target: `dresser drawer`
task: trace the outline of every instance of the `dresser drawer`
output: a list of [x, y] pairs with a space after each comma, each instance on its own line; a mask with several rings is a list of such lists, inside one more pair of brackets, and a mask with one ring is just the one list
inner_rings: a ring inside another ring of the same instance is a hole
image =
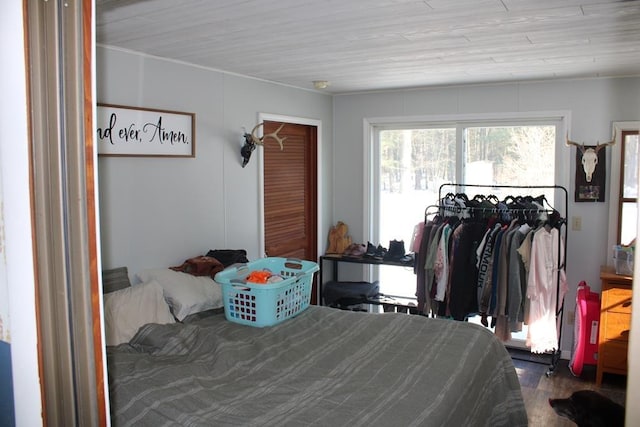
[[602, 305], [602, 311], [616, 312], [621, 313], [631, 313], [632, 307], [632, 289], [625, 287], [614, 287], [607, 289], [603, 292]]
[[615, 269], [610, 266], [603, 266], [600, 273], [601, 283], [601, 306], [599, 332], [599, 342], [597, 362], [596, 385], [600, 386], [602, 382], [604, 373], [609, 373], [627, 375], [628, 345], [632, 308], [632, 292], [633, 281], [630, 276], [623, 276], [615, 274]]
[[614, 312], [603, 313], [603, 318], [600, 320], [603, 322], [604, 330], [604, 340], [613, 340], [628, 341], [631, 321], [631, 314]]
[[598, 357], [602, 359], [601, 361], [604, 368], [625, 371], [627, 370], [627, 352], [628, 350], [627, 343], [616, 341], [609, 341], [600, 345], [599, 353]]

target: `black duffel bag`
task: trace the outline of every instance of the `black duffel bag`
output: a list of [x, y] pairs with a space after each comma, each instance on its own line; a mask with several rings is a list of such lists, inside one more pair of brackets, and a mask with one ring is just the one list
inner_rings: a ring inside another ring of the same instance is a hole
[[369, 299], [379, 295], [379, 281], [372, 282], [360, 281], [329, 281], [323, 285], [323, 294], [324, 304], [333, 307], [343, 308], [348, 306], [366, 303]]

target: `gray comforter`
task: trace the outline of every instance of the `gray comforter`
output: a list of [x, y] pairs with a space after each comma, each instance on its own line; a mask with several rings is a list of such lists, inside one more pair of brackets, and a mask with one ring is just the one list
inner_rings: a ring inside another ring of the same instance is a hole
[[473, 324], [401, 314], [368, 314], [311, 306], [303, 313], [274, 327], [256, 328], [230, 323], [220, 314], [186, 324], [160, 325], [151, 324], [143, 326], [130, 343], [109, 350], [108, 359], [112, 421], [115, 426], [211, 426], [215, 425], [296, 426], [520, 426], [528, 424], [519, 383], [511, 359], [502, 344], [488, 331]]

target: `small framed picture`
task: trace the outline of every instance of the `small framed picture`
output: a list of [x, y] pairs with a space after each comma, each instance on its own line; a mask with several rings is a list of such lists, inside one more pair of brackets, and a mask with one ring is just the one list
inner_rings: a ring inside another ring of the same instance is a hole
[[576, 164], [575, 187], [575, 202], [604, 202], [605, 198], [605, 192], [606, 176], [605, 172], [606, 158], [606, 151], [603, 146], [597, 147], [584, 146], [583, 149], [576, 149]]

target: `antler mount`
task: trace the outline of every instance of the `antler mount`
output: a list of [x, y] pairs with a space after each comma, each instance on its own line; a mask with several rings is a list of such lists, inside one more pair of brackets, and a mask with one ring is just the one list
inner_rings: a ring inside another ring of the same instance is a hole
[[241, 149], [241, 155], [243, 159], [242, 167], [244, 168], [248, 163], [252, 153], [255, 149], [257, 145], [264, 145], [265, 139], [271, 137], [277, 141], [282, 151], [283, 149], [283, 143], [287, 137], [279, 137], [278, 134], [282, 129], [286, 123], [281, 123], [281, 124], [276, 131], [259, 137], [256, 133], [260, 126], [264, 126], [264, 122], [256, 124], [250, 133], [244, 132], [244, 136], [245, 142]]
[[[592, 148], [595, 152], [596, 153], [601, 149], [604, 147], [615, 144], [615, 133], [614, 133], [611, 140], [607, 142], [600, 144], [598, 140], [596, 143], [596, 147]], [[570, 146], [573, 145], [577, 147], [583, 153], [583, 155], [586, 150], [585, 145], [584, 143], [581, 144], [571, 140], [569, 140], [567, 132], [566, 144]]]
[[285, 123], [281, 123], [281, 124], [276, 131], [268, 134], [263, 135], [262, 137], [258, 137], [256, 133], [260, 126], [264, 126], [264, 122], [260, 122], [254, 127], [251, 132], [251, 138], [254, 143], [258, 145], [264, 145], [264, 140], [269, 137], [273, 138], [277, 141], [279, 145], [281, 150], [283, 150], [283, 143], [287, 137], [282, 138], [277, 135], [281, 130], [284, 127]]

